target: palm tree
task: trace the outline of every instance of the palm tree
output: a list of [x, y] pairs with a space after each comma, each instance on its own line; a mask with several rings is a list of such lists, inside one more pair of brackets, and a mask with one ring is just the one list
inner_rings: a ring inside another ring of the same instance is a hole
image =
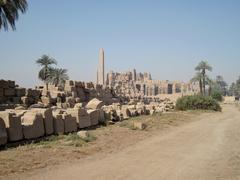
[[7, 31], [10, 25], [13, 30], [17, 29], [16, 28], [15, 25], [15, 21], [18, 20], [19, 15], [19, 11], [23, 13], [25, 13], [27, 9], [28, 5], [26, 0], [0, 0], [0, 30], [3, 28]]
[[50, 83], [51, 83], [57, 87], [58, 86], [63, 87], [65, 83], [65, 81], [69, 79], [67, 72], [67, 69], [58, 68], [54, 68], [50, 70], [50, 74], [49, 79]]
[[212, 71], [212, 67], [209, 65], [207, 61], [201, 61], [195, 69], [195, 70], [199, 71], [202, 75], [202, 80], [203, 90], [203, 94], [206, 95], [206, 71]]
[[202, 80], [202, 74], [198, 72], [199, 73], [195, 73], [197, 74], [191, 79], [191, 83], [198, 82], [199, 84], [200, 94], [203, 95], [203, 91]]
[[50, 81], [50, 72], [51, 72], [53, 68], [50, 66], [54, 64], [57, 65], [57, 61], [54, 59], [46, 55], [43, 55], [42, 57], [37, 60], [36, 59], [36, 63], [40, 65], [41, 67], [42, 65], [42, 69], [39, 71], [38, 78], [43, 81], [46, 85], [47, 91], [48, 89], [48, 85]]

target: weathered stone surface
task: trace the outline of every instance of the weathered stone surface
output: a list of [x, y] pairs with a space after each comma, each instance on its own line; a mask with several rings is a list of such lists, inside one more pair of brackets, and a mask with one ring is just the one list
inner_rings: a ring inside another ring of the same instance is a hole
[[13, 112], [3, 111], [4, 112], [0, 112], [0, 118], [3, 119], [5, 124], [8, 136], [8, 141], [12, 142], [22, 140], [23, 138], [23, 131], [21, 121], [21, 116], [14, 113]]
[[13, 88], [7, 88], [9, 89], [4, 89], [4, 95], [7, 96], [14, 96], [15, 94], [15, 89]]
[[25, 96], [26, 92], [26, 89], [24, 88], [16, 88], [15, 91], [16, 96], [20, 97]]
[[44, 127], [43, 116], [39, 113], [31, 111], [27, 111], [23, 116], [22, 118], [23, 134], [25, 139], [33, 139], [38, 138], [44, 136], [45, 132]]
[[77, 130], [77, 123], [76, 118], [70, 115], [70, 114], [65, 113], [61, 116], [63, 117], [64, 127], [64, 131], [65, 133], [69, 133], [76, 132]]
[[80, 138], [85, 139], [89, 136], [88, 131], [79, 131], [77, 134]]
[[48, 108], [44, 109], [40, 108], [34, 108], [30, 110], [33, 111], [40, 113], [43, 117], [44, 121], [44, 126], [46, 135], [50, 135], [53, 134], [54, 130], [53, 125], [53, 118], [52, 109]]
[[75, 117], [78, 124], [78, 126], [80, 129], [83, 128], [90, 127], [91, 125], [90, 117], [86, 110], [82, 108], [73, 108], [75, 109], [70, 108], [68, 110], [67, 108], [67, 113], [73, 115], [71, 116]]
[[135, 129], [144, 130], [147, 126], [145, 123], [139, 122], [133, 122], [133, 126]]
[[91, 124], [92, 126], [97, 125], [99, 122], [99, 110], [87, 110], [88, 115], [89, 113]]
[[4, 95], [4, 91], [1, 87], [0, 89], [0, 97], [3, 97]]
[[54, 134], [59, 135], [65, 134], [64, 133], [64, 123], [63, 119], [62, 114], [55, 113], [53, 114], [54, 118], [53, 120], [54, 124]]
[[105, 117], [104, 112], [101, 108], [99, 111], [99, 122], [104, 123], [106, 121]]
[[1, 117], [0, 120], [0, 145], [5, 145], [7, 142], [8, 136], [7, 138], [7, 133], [4, 121]]
[[87, 109], [94, 109], [92, 110], [100, 109], [104, 106], [104, 102], [99, 100], [95, 98], [91, 100], [91, 102], [90, 100], [86, 106]]

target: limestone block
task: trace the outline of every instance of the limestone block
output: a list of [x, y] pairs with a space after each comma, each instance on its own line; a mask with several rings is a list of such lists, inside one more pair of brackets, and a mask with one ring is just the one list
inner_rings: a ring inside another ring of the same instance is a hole
[[18, 98], [19, 97], [25, 96], [26, 92], [26, 89], [24, 88], [16, 88], [15, 90], [15, 94]]
[[72, 108], [75, 106], [75, 98], [73, 97], [66, 97], [66, 103], [68, 103], [69, 107]]
[[76, 118], [73, 117], [69, 114], [65, 113], [61, 116], [63, 117], [64, 127], [64, 131], [65, 133], [69, 133], [76, 132], [77, 130], [77, 123]]
[[99, 122], [105, 122], [106, 121], [105, 117], [104, 112], [101, 108], [99, 111]]
[[123, 116], [124, 121], [125, 120], [130, 118], [128, 117], [131, 117], [131, 113], [128, 108], [123, 108], [122, 107], [121, 112]]
[[89, 113], [91, 124], [92, 126], [97, 125], [99, 122], [99, 110], [87, 110], [88, 115]]
[[80, 131], [76, 134], [82, 139], [86, 139], [89, 135], [88, 131]]
[[20, 98], [22, 99], [21, 100], [23, 104], [28, 105], [29, 103], [29, 98], [25, 96]]
[[8, 89], [4, 89], [4, 95], [7, 96], [14, 96], [15, 94], [15, 89], [13, 88], [6, 88]]
[[91, 109], [95, 110], [96, 109], [100, 109], [104, 106], [104, 102], [99, 100], [95, 98], [91, 100], [91, 102], [90, 100], [86, 106], [87, 109]]
[[90, 117], [86, 110], [82, 108], [73, 108], [75, 109], [70, 108], [68, 110], [67, 108], [67, 113], [73, 115], [71, 116], [75, 117], [78, 124], [79, 129], [80, 128], [84, 128], [92, 126], [91, 125]]
[[15, 88], [15, 81], [8, 80], [7, 83], [9, 88]]
[[36, 112], [37, 112], [41, 114], [43, 116], [44, 122], [44, 126], [46, 135], [50, 135], [53, 134], [54, 130], [53, 125], [53, 118], [52, 109], [50, 108], [42, 109], [44, 108], [34, 108], [30, 110]]
[[8, 136], [7, 138], [7, 133], [4, 121], [1, 117], [0, 120], [0, 145], [5, 145], [7, 142]]
[[38, 138], [44, 136], [45, 133], [44, 126], [43, 118], [41, 114], [36, 112], [31, 111], [27, 111], [23, 116], [22, 118], [23, 134], [25, 139], [33, 139]]
[[4, 96], [4, 92], [3, 88], [0, 88], [0, 97], [3, 97]]
[[12, 112], [6, 111], [2, 111], [4, 112], [0, 112], [0, 118], [4, 121], [6, 128], [8, 136], [8, 141], [12, 142], [22, 140], [23, 138], [23, 131], [21, 121], [21, 115], [18, 115]]
[[54, 134], [59, 135], [65, 134], [64, 133], [64, 123], [63, 119], [62, 114], [53, 113], [55, 114], [53, 114], [54, 118], [53, 120], [54, 130]]
[[133, 126], [135, 129], [144, 130], [147, 126], [145, 123], [139, 122], [133, 122]]
[[4, 80], [0, 80], [0, 88], [9, 88], [8, 83], [8, 82]]

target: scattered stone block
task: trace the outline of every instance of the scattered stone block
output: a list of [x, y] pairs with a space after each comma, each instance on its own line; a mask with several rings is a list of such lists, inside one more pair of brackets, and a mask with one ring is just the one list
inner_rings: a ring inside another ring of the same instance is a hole
[[13, 88], [7, 88], [9, 89], [4, 89], [4, 95], [9, 97], [10, 96], [14, 96], [15, 94], [15, 89]]
[[55, 114], [53, 115], [54, 117], [53, 121], [54, 123], [53, 122], [54, 127], [53, 125], [54, 129], [54, 134], [59, 135], [60, 135], [64, 134], [64, 123], [63, 119], [62, 114]]
[[7, 133], [5, 124], [3, 119], [1, 117], [0, 119], [0, 145], [5, 145], [7, 142], [8, 136], [7, 138]]
[[133, 126], [135, 130], [136, 129], [142, 130], [146, 129], [147, 125], [145, 123], [139, 122], [133, 122]]
[[2, 111], [4, 112], [0, 112], [0, 118], [4, 121], [8, 136], [8, 141], [12, 142], [22, 140], [23, 138], [23, 131], [21, 121], [21, 116], [16, 114], [12, 112], [6, 111]]
[[104, 102], [99, 100], [95, 98], [93, 99], [87, 103], [86, 108], [89, 109], [94, 109], [92, 110], [100, 109], [104, 106]]
[[45, 133], [44, 126], [43, 118], [41, 114], [36, 112], [31, 111], [27, 111], [23, 116], [22, 118], [23, 134], [25, 139], [35, 139], [44, 136]]
[[90, 117], [86, 110], [82, 108], [73, 108], [75, 109], [70, 108], [68, 110], [67, 108], [67, 113], [73, 115], [71, 116], [75, 117], [79, 128], [81, 129], [84, 128], [89, 127], [91, 126], [91, 122]]
[[63, 117], [64, 127], [64, 131], [65, 133], [69, 133], [76, 132], [77, 130], [77, 123], [76, 118], [73, 117], [69, 114], [65, 113], [61, 116]]
[[3, 97], [4, 95], [4, 91], [1, 87], [0, 89], [0, 97]]
[[24, 88], [16, 88], [15, 90], [15, 94], [18, 98], [19, 97], [25, 96], [26, 92], [26, 89]]
[[99, 110], [87, 110], [88, 115], [89, 114], [92, 127], [93, 126], [98, 125], [99, 121]]
[[39, 108], [34, 108], [30, 110], [40, 113], [43, 117], [44, 121], [44, 126], [46, 135], [50, 135], [54, 133], [53, 122], [53, 118], [52, 109], [50, 108], [45, 109]]
[[88, 131], [80, 131], [76, 134], [82, 139], [84, 139], [88, 138], [89, 134]]

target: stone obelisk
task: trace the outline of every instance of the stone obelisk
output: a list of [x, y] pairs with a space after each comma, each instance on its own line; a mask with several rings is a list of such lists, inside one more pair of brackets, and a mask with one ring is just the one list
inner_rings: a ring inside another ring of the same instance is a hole
[[105, 85], [105, 66], [104, 62], [105, 64], [104, 59], [104, 50], [102, 47], [99, 52], [99, 63], [97, 77], [97, 84], [101, 85]]

